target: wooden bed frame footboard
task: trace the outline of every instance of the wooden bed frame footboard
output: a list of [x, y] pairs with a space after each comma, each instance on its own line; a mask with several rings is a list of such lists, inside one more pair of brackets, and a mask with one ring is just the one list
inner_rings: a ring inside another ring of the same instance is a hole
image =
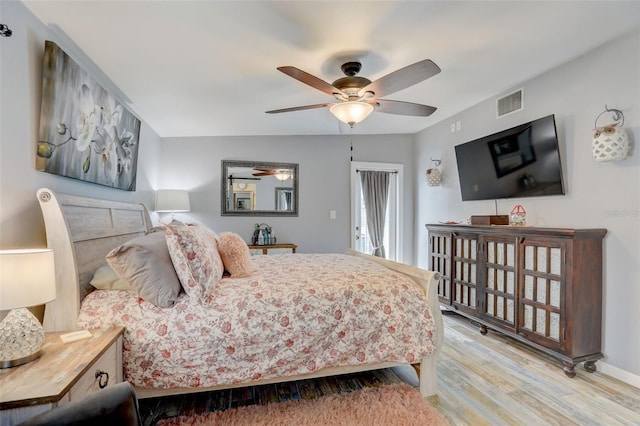
[[444, 336], [444, 325], [438, 295], [438, 286], [441, 276], [439, 272], [426, 270], [409, 265], [366, 254], [352, 249], [347, 249], [345, 253], [365, 258], [408, 276], [421, 286], [427, 299], [435, 324], [436, 331], [435, 340], [435, 348], [433, 353], [422, 359], [419, 365], [414, 365], [419, 377], [420, 391], [423, 396], [435, 395], [437, 391], [437, 373], [436, 368], [437, 360], [443, 344]]
[[[151, 228], [151, 219], [144, 204], [128, 203], [61, 194], [57, 194], [45, 187], [36, 192], [45, 222], [48, 247], [54, 250], [57, 298], [45, 306], [44, 325], [46, 331], [63, 331], [75, 329], [81, 301], [92, 289], [89, 283], [96, 269], [106, 263], [105, 256], [110, 250], [131, 239], [146, 234]], [[443, 343], [444, 327], [437, 294], [437, 288], [440, 277], [439, 273], [372, 256], [348, 249], [347, 254], [363, 257], [410, 277], [421, 286], [429, 303], [436, 327], [435, 346], [434, 352], [421, 360], [420, 364], [415, 366], [419, 376], [420, 391], [423, 396], [435, 395], [437, 387], [436, 363]], [[364, 366], [338, 367], [319, 370], [309, 374], [275, 378], [231, 385], [224, 385], [208, 388], [179, 388], [163, 389], [135, 388], [139, 398], [188, 393], [274, 383], [358, 372], [402, 365], [402, 363], [379, 363]]]

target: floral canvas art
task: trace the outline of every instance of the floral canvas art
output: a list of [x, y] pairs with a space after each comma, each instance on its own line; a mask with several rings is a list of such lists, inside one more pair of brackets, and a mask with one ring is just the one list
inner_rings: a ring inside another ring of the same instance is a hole
[[65, 53], [61, 48], [51, 41], [45, 41], [42, 97], [39, 136], [37, 147], [36, 168], [46, 172], [125, 190], [134, 191], [136, 187], [136, 178], [140, 125], [140, 121]]

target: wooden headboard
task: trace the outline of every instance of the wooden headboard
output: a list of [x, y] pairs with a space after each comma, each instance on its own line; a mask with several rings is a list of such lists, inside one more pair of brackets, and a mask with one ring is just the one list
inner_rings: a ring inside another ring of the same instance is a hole
[[93, 288], [89, 283], [96, 269], [106, 263], [105, 256], [110, 250], [131, 239], [146, 234], [151, 227], [149, 212], [143, 204], [129, 203], [95, 199], [56, 193], [46, 188], [37, 190], [37, 196], [44, 218], [48, 247], [54, 251], [56, 275], [56, 298], [45, 306], [44, 327], [46, 331], [75, 330], [81, 301]]

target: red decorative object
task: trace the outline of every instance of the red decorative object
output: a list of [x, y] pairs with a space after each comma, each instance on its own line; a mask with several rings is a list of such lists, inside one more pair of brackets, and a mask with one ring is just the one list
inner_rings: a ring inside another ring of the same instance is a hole
[[510, 225], [515, 226], [526, 226], [526, 211], [522, 205], [516, 205], [512, 210], [510, 216]]

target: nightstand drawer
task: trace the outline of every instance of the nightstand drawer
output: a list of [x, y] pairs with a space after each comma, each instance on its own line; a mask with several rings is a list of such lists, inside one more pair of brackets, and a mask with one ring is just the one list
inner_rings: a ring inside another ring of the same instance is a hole
[[118, 340], [111, 345], [93, 365], [91, 365], [85, 373], [71, 389], [69, 392], [69, 400], [73, 401], [80, 398], [89, 393], [97, 391], [104, 387], [117, 383], [122, 373], [118, 374], [118, 350], [117, 346]]

